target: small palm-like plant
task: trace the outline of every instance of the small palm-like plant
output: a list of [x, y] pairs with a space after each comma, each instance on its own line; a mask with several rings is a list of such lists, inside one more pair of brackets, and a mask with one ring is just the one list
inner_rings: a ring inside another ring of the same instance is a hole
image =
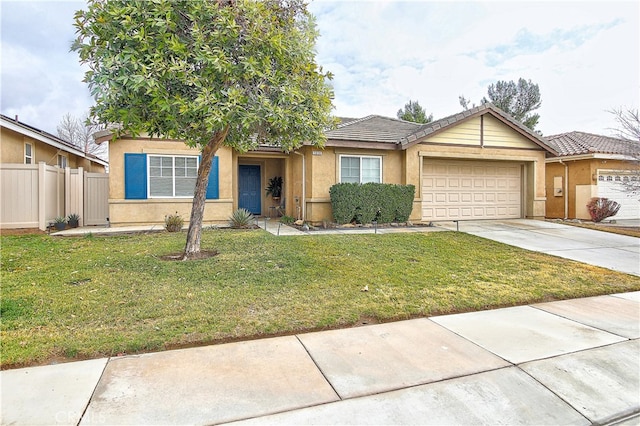
[[240, 208], [233, 212], [229, 219], [230, 226], [233, 228], [247, 228], [251, 227], [254, 221], [254, 216], [248, 209]]

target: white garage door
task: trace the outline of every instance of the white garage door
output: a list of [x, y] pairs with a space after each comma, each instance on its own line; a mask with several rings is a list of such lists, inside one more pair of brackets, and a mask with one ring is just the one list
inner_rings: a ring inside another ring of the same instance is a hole
[[423, 166], [422, 189], [422, 221], [434, 221], [480, 219], [496, 219], [521, 218], [522, 193], [521, 182], [521, 164], [508, 162], [468, 161], [436, 160], [425, 158]]
[[602, 198], [606, 198], [617, 201], [621, 206], [620, 209], [616, 215], [610, 218], [611, 220], [634, 219], [640, 218], [640, 195], [624, 189], [623, 179], [627, 179], [638, 178], [633, 174], [623, 174], [610, 171], [606, 171], [598, 170], [598, 196]]

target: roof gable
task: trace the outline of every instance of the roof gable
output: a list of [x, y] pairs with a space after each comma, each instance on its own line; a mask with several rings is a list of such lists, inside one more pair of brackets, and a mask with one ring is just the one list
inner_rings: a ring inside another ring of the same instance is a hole
[[555, 150], [547, 144], [541, 136], [532, 131], [492, 104], [486, 103], [471, 109], [425, 124], [416, 123], [377, 115], [370, 115], [359, 119], [347, 118], [341, 118], [341, 123], [334, 129], [327, 132], [327, 145], [347, 145], [357, 147], [375, 147], [385, 149], [406, 149], [436, 134], [452, 128], [468, 120], [484, 115], [489, 114], [533, 144], [555, 155]]
[[566, 156], [598, 153], [605, 154], [640, 155], [640, 143], [630, 140], [611, 137], [576, 131], [574, 131], [546, 137], [547, 143], [556, 150], [559, 156]]
[[403, 138], [401, 142], [404, 148], [411, 146], [439, 133], [452, 128], [461, 123], [483, 115], [488, 114], [495, 118], [499, 121], [544, 150], [555, 154], [555, 150], [550, 146], [546, 142], [541, 136], [525, 126], [503, 111], [490, 103], [485, 103], [478, 106], [444, 118], [422, 125], [419, 129]]

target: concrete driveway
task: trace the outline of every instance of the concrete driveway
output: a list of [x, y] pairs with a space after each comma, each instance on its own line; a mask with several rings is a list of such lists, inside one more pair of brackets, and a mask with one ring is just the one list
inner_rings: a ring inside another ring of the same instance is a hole
[[640, 276], [640, 238], [626, 236], [556, 223], [529, 219], [514, 219], [510, 220], [463, 221], [456, 223], [452, 222], [441, 222], [436, 225], [451, 230], [456, 230], [525, 249], [544, 253], [622, 272]]

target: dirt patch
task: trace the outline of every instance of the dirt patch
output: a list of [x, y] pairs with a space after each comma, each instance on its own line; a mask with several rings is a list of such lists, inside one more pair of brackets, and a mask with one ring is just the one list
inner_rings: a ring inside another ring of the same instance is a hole
[[31, 235], [42, 235], [48, 233], [37, 228], [24, 228], [22, 229], [0, 229], [0, 235], [5, 236], [10, 236]]
[[[220, 253], [216, 250], [203, 250], [196, 255], [192, 256], [189, 260], [199, 260], [208, 259], [216, 256]], [[184, 253], [175, 253], [177, 254], [172, 254], [161, 256], [160, 255], [160, 259], [168, 261], [183, 261]]]

